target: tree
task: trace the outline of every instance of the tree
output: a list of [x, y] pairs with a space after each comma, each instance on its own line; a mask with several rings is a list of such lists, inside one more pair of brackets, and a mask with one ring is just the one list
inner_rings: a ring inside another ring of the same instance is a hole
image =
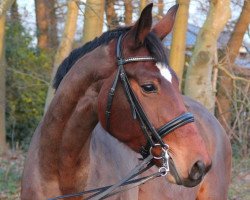
[[5, 24], [6, 18], [3, 14], [1, 17], [0, 15], [0, 154], [4, 152], [6, 148], [6, 137], [5, 118], [5, 81], [6, 69], [6, 65], [4, 51], [4, 40]]
[[7, 10], [9, 9], [15, 0], [1, 0], [0, 5], [0, 16], [1, 16], [5, 15]]
[[20, 20], [20, 18], [18, 10], [17, 2], [15, 1], [14, 1], [10, 9], [10, 14], [11, 14], [10, 18], [11, 16], [11, 21], [15, 21], [19, 22]]
[[83, 40], [83, 43], [85, 43], [91, 40], [100, 35], [101, 35], [103, 27], [104, 8], [105, 4], [104, 0], [87, 0], [85, 9], [84, 20]]
[[49, 51], [50, 50], [57, 45], [57, 33], [56, 24], [55, 5], [55, 0], [35, 0], [36, 18], [37, 28], [38, 46], [41, 50], [45, 51]]
[[58, 47], [57, 25], [57, 20], [55, 4], [56, 4], [56, 0], [48, 0], [49, 7], [50, 9], [48, 10], [49, 22], [49, 43], [50, 43], [49, 47], [53, 50], [53, 49]]
[[148, 3], [148, 1], [146, 0], [140, 0], [140, 14], [144, 8], [145, 8]]
[[158, 14], [159, 16], [163, 16], [164, 12], [163, 14], [164, 6], [164, 1], [162, 0], [158, 0]]
[[115, 11], [114, 7], [116, 0], [106, 0], [105, 3], [105, 8], [106, 16], [107, 20], [108, 28], [112, 30], [112, 29], [116, 28], [119, 24], [117, 15]]
[[244, 3], [240, 16], [234, 28], [234, 30], [227, 45], [227, 46], [229, 53], [229, 59], [230, 63], [234, 63], [237, 56], [238, 56], [239, 50], [242, 45], [243, 38], [249, 26], [250, 22], [250, 2], [249, 0], [245, 0]]
[[186, 41], [186, 35], [188, 19], [189, 5], [190, 1], [188, 0], [179, 0], [176, 2], [180, 5], [179, 6], [176, 16], [175, 24], [174, 24], [172, 40], [170, 55], [170, 66], [173, 68], [177, 75], [180, 81], [180, 87], [181, 85], [182, 78], [183, 72], [185, 59]]
[[21, 20], [16, 20], [16, 14], [12, 13], [13, 9], [16, 5], [14, 3], [10, 15], [7, 15], [6, 31], [5, 38], [5, 50], [7, 66], [6, 73], [6, 139], [10, 146], [14, 148], [17, 146], [22, 148], [27, 149], [32, 135], [43, 114], [44, 106], [47, 90], [49, 85], [52, 62], [50, 57], [47, 53], [43, 52], [38, 53], [37, 48], [33, 43], [35, 38], [24, 26]]
[[125, 0], [124, 2], [125, 10], [125, 14], [124, 12], [125, 20], [124, 18], [125, 24], [126, 25], [131, 25], [132, 21], [133, 8], [131, 0]]
[[215, 97], [215, 88], [212, 88], [212, 72], [215, 61], [216, 63], [217, 45], [217, 40], [226, 23], [230, 16], [230, 0], [211, 0], [209, 12], [206, 20], [203, 26], [198, 35], [195, 46], [193, 54], [191, 58], [190, 65], [187, 70], [187, 74], [185, 82], [185, 94], [195, 99], [205, 106], [210, 112], [214, 113]]
[[54, 95], [54, 90], [52, 86], [53, 80], [57, 70], [62, 61], [68, 56], [72, 49], [75, 34], [77, 25], [78, 11], [78, 7], [75, 1], [76, 0], [70, 0], [68, 3], [68, 9], [64, 31], [62, 39], [60, 44], [58, 48], [54, 59], [53, 68], [51, 79], [51, 82], [48, 91], [45, 106], [45, 111], [46, 111]]
[[6, 136], [5, 117], [5, 105], [6, 87], [5, 83], [6, 69], [5, 50], [4, 51], [5, 45], [4, 46], [5, 40], [5, 28], [6, 16], [6, 12], [10, 7], [14, 1], [15, 0], [5, 0], [0, 3], [0, 154], [4, 153], [7, 147], [6, 140]]
[[[234, 63], [237, 56], [239, 52], [239, 50], [242, 45], [244, 35], [246, 32], [248, 28], [250, 21], [250, 0], [245, 0], [244, 3], [240, 16], [235, 26], [227, 45], [227, 52], [224, 58], [224, 62], [228, 62], [223, 66], [229, 71], [232, 71], [231, 67]], [[225, 72], [221, 71], [220, 72], [220, 82], [218, 86], [218, 90], [217, 97], [218, 106], [220, 107], [219, 120], [225, 129], [228, 130], [232, 119], [232, 114], [231, 109], [232, 105], [233, 87], [233, 81]], [[228, 55], [228, 59], [225, 59], [226, 56], [227, 57]]]

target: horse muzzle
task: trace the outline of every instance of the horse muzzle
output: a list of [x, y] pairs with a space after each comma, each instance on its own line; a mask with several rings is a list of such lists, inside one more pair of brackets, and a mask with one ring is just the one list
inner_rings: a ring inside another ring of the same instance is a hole
[[211, 168], [211, 164], [207, 166], [201, 161], [197, 161], [192, 167], [189, 173], [187, 178], [184, 178], [180, 176], [178, 172], [172, 159], [170, 159], [170, 173], [168, 179], [169, 177], [170, 182], [176, 183], [178, 185], [182, 185], [186, 187], [194, 187], [198, 185], [203, 179], [206, 174], [210, 169]]

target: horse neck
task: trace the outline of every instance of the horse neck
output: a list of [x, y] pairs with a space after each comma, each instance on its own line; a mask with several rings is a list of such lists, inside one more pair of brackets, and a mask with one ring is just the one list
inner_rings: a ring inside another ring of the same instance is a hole
[[110, 58], [110, 51], [109, 46], [100, 46], [94, 50], [78, 60], [66, 75], [62, 81], [45, 115], [39, 130], [41, 136], [40, 145], [40, 150], [41, 164], [45, 169], [49, 162], [52, 166], [48, 170], [50, 171], [58, 169], [57, 163], [60, 163], [62, 170], [71, 170], [75, 163], [79, 162], [79, 157], [84, 160], [84, 156], [81, 157], [83, 148], [91, 133], [98, 121], [97, 110], [97, 98], [102, 80], [111, 73], [113, 69], [109, 66], [113, 66], [114, 58]]
[[[87, 185], [85, 189], [92, 189], [98, 187], [106, 186], [117, 182], [127, 175], [138, 163], [139, 154], [136, 153], [108, 133], [101, 127], [99, 122], [93, 131], [90, 142], [89, 148], [89, 154], [90, 160], [88, 169], [90, 169], [88, 176]], [[136, 188], [124, 193], [120, 194], [119, 198], [130, 199], [138, 199], [138, 188]]]
[[[48, 113], [56, 115], [59, 111], [61, 120], [68, 117], [67, 115], [69, 115], [78, 103], [80, 98], [84, 96], [89, 95], [89, 93], [86, 93], [90, 87], [97, 83], [101, 80], [109, 76], [113, 69], [113, 68], [109, 66], [113, 66], [112, 62], [114, 62], [114, 58], [110, 58], [110, 50], [109, 46], [100, 46], [95, 49], [91, 52], [85, 55], [78, 60], [72, 67], [64, 77], [59, 86], [49, 108]], [[92, 87], [93, 91], [94, 90], [98, 93], [100, 88], [98, 87]]]

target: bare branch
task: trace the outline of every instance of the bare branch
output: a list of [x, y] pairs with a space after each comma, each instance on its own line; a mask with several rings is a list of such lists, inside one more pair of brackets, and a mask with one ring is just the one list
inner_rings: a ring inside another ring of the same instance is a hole
[[47, 81], [39, 77], [37, 77], [39, 76], [33, 73], [31, 74], [23, 72], [22, 71], [11, 68], [7, 68], [7, 71], [12, 71], [12, 72], [27, 76], [32, 78], [33, 79], [37, 80], [44, 83], [45, 83], [48, 87], [50, 83]]

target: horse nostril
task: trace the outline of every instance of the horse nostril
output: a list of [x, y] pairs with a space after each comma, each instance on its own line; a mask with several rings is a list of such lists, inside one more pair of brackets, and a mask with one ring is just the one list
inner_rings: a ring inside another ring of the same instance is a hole
[[205, 172], [205, 164], [201, 161], [197, 161], [193, 166], [190, 172], [189, 177], [190, 179], [194, 180], [198, 180], [202, 178], [204, 176]]

